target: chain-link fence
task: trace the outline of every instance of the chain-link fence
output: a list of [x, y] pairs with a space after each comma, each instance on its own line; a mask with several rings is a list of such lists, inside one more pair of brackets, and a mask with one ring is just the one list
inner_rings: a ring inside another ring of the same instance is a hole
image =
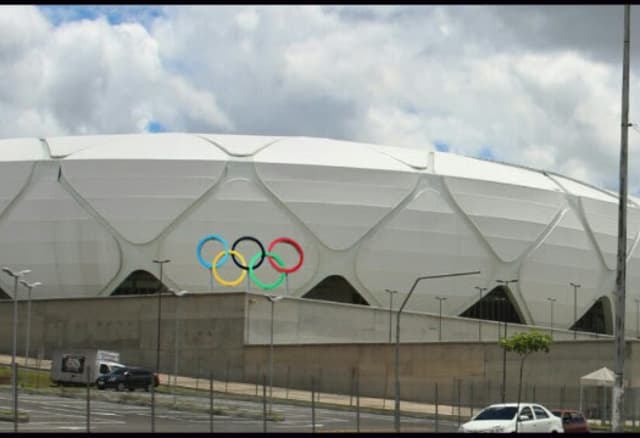
[[[155, 398], [143, 391], [98, 390], [92, 382], [73, 387], [54, 386], [49, 379], [49, 371], [35, 366], [18, 366], [18, 383], [19, 431], [56, 431], [60, 422], [55, 419], [57, 415], [77, 431], [104, 432], [166, 432], [176, 430], [199, 432], [313, 432], [321, 431], [352, 432], [394, 432], [395, 397], [392, 390], [389, 397], [368, 397], [358, 369], [344, 369], [350, 374], [352, 385], [348, 394], [331, 393], [331, 375], [320, 368], [306, 375], [308, 385], [304, 388], [287, 385], [269, 386], [269, 377], [263, 368], [257, 367], [258, 380], [252, 383], [229, 381], [226, 370], [217, 374], [204, 368], [196, 377], [161, 376], [161, 384], [155, 390]], [[436, 432], [454, 431], [485, 406], [495, 403], [517, 401], [517, 386], [509, 386], [503, 392], [502, 383], [489, 380], [451, 379], [445, 382], [413, 382], [430, 402], [415, 402], [400, 400], [399, 431]], [[580, 390], [574, 386], [557, 386], [531, 385], [524, 382], [522, 388], [521, 401], [540, 403], [550, 409], [579, 409]], [[585, 387], [582, 391], [582, 410], [594, 427], [610, 425], [611, 393], [608, 387]], [[13, 404], [10, 367], [3, 365], [0, 369], [0, 394], [4, 407], [0, 412], [0, 431], [10, 431], [13, 427]], [[634, 388], [625, 390], [624, 411], [628, 426], [636, 428], [638, 391]], [[73, 406], [74, 416], [71, 421], [59, 410], [64, 406]], [[118, 416], [119, 422], [105, 421], [110, 416]]]

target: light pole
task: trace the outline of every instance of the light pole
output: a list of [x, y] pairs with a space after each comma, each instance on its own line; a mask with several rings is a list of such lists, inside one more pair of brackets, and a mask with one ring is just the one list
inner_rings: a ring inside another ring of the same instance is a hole
[[[170, 259], [159, 260], [154, 258], [153, 263], [159, 264], [160, 268], [160, 287], [158, 291], [158, 302], [157, 325], [156, 359], [155, 368], [159, 378], [160, 371], [159, 367], [160, 361], [160, 340], [161, 318], [161, 303], [162, 291], [164, 287], [163, 280], [163, 265], [171, 261]], [[152, 382], [151, 387], [151, 432], [155, 433], [155, 386]]]
[[[176, 306], [175, 331], [174, 336], [175, 340], [174, 357], [174, 383], [173, 387], [174, 391], [174, 405], [176, 398], [176, 393], [178, 370], [178, 348], [179, 344], [178, 340], [179, 318], [179, 312], [178, 314], [179, 306], [179, 300]], [[173, 289], [168, 289], [172, 294], [177, 297], [181, 297], [189, 293], [187, 290], [176, 291]]]
[[[479, 286], [475, 286], [475, 290], [476, 288], [479, 292], [479, 302], [482, 300], [483, 292], [488, 290], [489, 289], [485, 287], [485, 288]], [[479, 320], [478, 331], [479, 341], [481, 341], [482, 324], [482, 320], [480, 318]]]
[[7, 267], [1, 267], [2, 271], [14, 278], [14, 288], [13, 335], [12, 360], [11, 367], [12, 365], [12, 387], [14, 432], [18, 432], [18, 419], [17, 378], [16, 357], [17, 335], [17, 324], [18, 320], [17, 303], [17, 294], [18, 282], [21, 277], [31, 272], [31, 270], [27, 269], [16, 272]]
[[31, 293], [32, 289], [43, 284], [40, 282], [35, 282], [31, 284], [27, 282], [22, 278], [19, 282], [23, 285], [28, 289], [28, 298], [27, 321], [26, 336], [25, 359], [25, 366], [29, 365], [28, 364], [29, 357], [30, 337], [31, 315]]
[[439, 323], [438, 340], [441, 341], [442, 339], [442, 302], [446, 300], [448, 298], [444, 297], [440, 297], [436, 296], [435, 299], [439, 301]]
[[398, 291], [396, 290], [385, 289], [385, 293], [389, 293], [390, 298], [389, 311], [389, 328], [388, 337], [389, 341], [387, 342], [391, 343], [392, 341], [392, 311], [393, 295], [398, 293]]
[[[503, 348], [503, 364], [502, 387], [502, 393], [501, 395], [502, 403], [505, 403], [506, 393], [506, 349]], [[507, 298], [503, 298], [499, 301], [503, 302], [502, 306], [504, 325], [504, 338], [508, 337], [507, 336], [507, 326], [506, 309], [504, 303]], [[506, 289], [509, 289], [509, 284], [518, 282], [517, 278], [512, 280], [495, 280], [499, 284], [503, 284]]]
[[551, 297], [548, 297], [547, 299], [550, 303], [550, 324], [551, 334], [553, 337], [553, 321], [554, 321], [553, 317], [554, 313], [553, 312], [554, 308], [554, 304], [556, 301], [556, 299]]
[[634, 300], [636, 304], [636, 337], [639, 338], [640, 338], [640, 323], [639, 319], [640, 309], [640, 299], [636, 298]]
[[577, 289], [581, 287], [581, 285], [576, 283], [570, 282], [570, 284], [574, 289], [574, 340], [578, 339], [577, 338], [577, 326], [576, 328], [577, 320]]
[[272, 399], [273, 377], [273, 354], [274, 332], [274, 311], [275, 303], [280, 300], [284, 298], [283, 296], [265, 295], [265, 297], [269, 300], [271, 304], [270, 323], [270, 338], [269, 361], [269, 412], [271, 415], [272, 409]]
[[403, 309], [414, 291], [417, 284], [421, 281], [427, 279], [431, 279], [453, 277], [480, 274], [480, 271], [474, 271], [472, 272], [468, 272], [423, 276], [416, 278], [409, 292], [403, 301], [396, 315], [396, 331], [395, 354], [395, 394], [394, 417], [394, 425], [396, 433], [400, 432], [400, 419], [399, 415], [400, 411], [400, 390], [399, 367], [399, 353], [400, 331], [400, 317]]

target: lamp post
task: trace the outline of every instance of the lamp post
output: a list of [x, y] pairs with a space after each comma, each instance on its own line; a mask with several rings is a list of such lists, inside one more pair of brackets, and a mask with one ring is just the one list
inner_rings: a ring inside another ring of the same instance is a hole
[[634, 300], [636, 304], [636, 337], [639, 338], [640, 338], [640, 323], [639, 319], [640, 309], [640, 299], [636, 298]]
[[[175, 342], [174, 351], [174, 383], [173, 387], [174, 391], [174, 405], [176, 398], [176, 393], [178, 370], [178, 348], [179, 344], [178, 340], [179, 318], [178, 310], [179, 308], [179, 301], [176, 305], [175, 332], [174, 333]], [[168, 289], [172, 294], [177, 297], [181, 297], [189, 293], [187, 290], [176, 291], [173, 289]]]
[[556, 299], [551, 297], [548, 297], [547, 299], [550, 303], [550, 324], [551, 334], [553, 337], [553, 321], [554, 321], [553, 317], [554, 313], [553, 312], [554, 308], [554, 304], [556, 301]]
[[12, 363], [11, 361], [12, 371], [12, 388], [14, 431], [14, 432], [18, 432], [18, 415], [17, 382], [16, 354], [17, 338], [17, 323], [18, 319], [17, 304], [17, 294], [18, 282], [21, 277], [31, 272], [31, 270], [27, 269], [16, 272], [7, 267], [1, 267], [2, 271], [14, 278], [14, 288], [13, 331]]
[[[479, 286], [475, 286], [475, 290], [476, 288], [479, 292], [479, 302], [482, 300], [483, 292], [489, 289], [485, 287], [485, 288]], [[479, 341], [481, 341], [482, 324], [482, 320], [480, 318], [479, 320], [478, 331]]]
[[[506, 395], [506, 349], [503, 348], [503, 364], [502, 387], [502, 393], [501, 395], [502, 403], [505, 403]], [[501, 305], [503, 313], [504, 329], [504, 338], [508, 337], [507, 336], [507, 324], [506, 309], [504, 304], [505, 298], [500, 299], [504, 303]], [[505, 288], [509, 289], [509, 284], [518, 282], [517, 278], [512, 280], [495, 280], [499, 284], [503, 284]]]
[[[160, 364], [160, 346], [161, 312], [161, 305], [162, 289], [164, 288], [163, 279], [163, 265], [171, 261], [172, 260], [166, 259], [160, 260], [155, 258], [152, 262], [160, 265], [160, 287], [158, 291], [158, 302], [157, 325], [156, 355], [155, 369], [158, 374], [158, 379], [160, 372], [159, 366]], [[152, 382], [151, 387], [151, 432], [155, 433], [155, 386]]]
[[395, 394], [394, 417], [394, 425], [396, 433], [400, 432], [400, 419], [399, 415], [400, 411], [400, 390], [399, 367], [399, 353], [400, 331], [400, 319], [401, 313], [415, 289], [416, 285], [421, 281], [427, 279], [454, 277], [480, 274], [480, 271], [474, 271], [472, 272], [468, 272], [423, 276], [416, 278], [409, 292], [403, 301], [396, 315], [396, 331], [395, 354]]
[[581, 287], [581, 286], [582, 285], [571, 282], [570, 281], [570, 285], [574, 288], [574, 340], [577, 339], [577, 326], [576, 328], [577, 320], [577, 289]]
[[396, 290], [385, 289], [385, 293], [389, 293], [390, 298], [389, 311], [389, 323], [388, 342], [391, 343], [392, 341], [392, 311], [393, 295], [398, 293], [398, 291]]
[[275, 303], [280, 300], [284, 298], [283, 296], [265, 295], [265, 297], [269, 300], [271, 304], [270, 323], [270, 338], [269, 361], [269, 412], [271, 415], [272, 409], [272, 399], [273, 377], [273, 354], [274, 332], [274, 311]]
[[28, 298], [27, 321], [26, 336], [25, 359], [25, 366], [29, 365], [28, 364], [29, 356], [30, 348], [29, 350], [30, 344], [30, 337], [31, 315], [31, 293], [32, 289], [43, 284], [40, 282], [35, 282], [30, 284], [23, 279], [22, 278], [19, 282], [23, 285], [28, 289]]
[[439, 323], [438, 340], [441, 341], [442, 339], [442, 302], [446, 300], [448, 298], [444, 297], [440, 297], [436, 296], [435, 299], [439, 301]]

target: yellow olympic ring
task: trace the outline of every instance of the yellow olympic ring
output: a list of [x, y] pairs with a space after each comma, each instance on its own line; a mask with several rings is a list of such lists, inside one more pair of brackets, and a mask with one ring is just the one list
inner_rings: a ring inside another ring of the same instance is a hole
[[217, 261], [227, 253], [239, 258], [242, 264], [246, 266], [246, 261], [242, 254], [237, 251], [233, 250], [223, 250], [216, 255], [212, 262], [212, 266], [211, 270], [213, 275], [218, 283], [225, 286], [234, 287], [240, 284], [245, 278], [247, 274], [247, 270], [241, 270], [241, 274], [236, 280], [230, 281], [225, 280], [220, 277], [217, 271]]

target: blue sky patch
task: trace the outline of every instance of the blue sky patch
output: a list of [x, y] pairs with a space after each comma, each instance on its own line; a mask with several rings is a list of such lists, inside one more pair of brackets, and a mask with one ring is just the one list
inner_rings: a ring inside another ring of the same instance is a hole
[[167, 129], [160, 123], [153, 120], [149, 122], [145, 128], [145, 131], [152, 133], [168, 132], [167, 131]]
[[486, 159], [489, 160], [495, 160], [495, 156], [492, 151], [490, 147], [486, 146], [479, 151], [478, 156], [480, 158]]
[[45, 15], [54, 26], [58, 26], [70, 22], [84, 20], [95, 20], [101, 17], [105, 17], [112, 26], [126, 22], [134, 22], [139, 23], [148, 28], [152, 21], [158, 17], [165, 16], [163, 9], [159, 7], [145, 6], [122, 6], [114, 5], [104, 6], [100, 5], [94, 6], [38, 6], [39, 10]]
[[435, 141], [434, 144], [436, 148], [437, 151], [442, 152], [449, 152], [450, 150], [450, 149], [449, 145], [443, 142], [439, 141]]

